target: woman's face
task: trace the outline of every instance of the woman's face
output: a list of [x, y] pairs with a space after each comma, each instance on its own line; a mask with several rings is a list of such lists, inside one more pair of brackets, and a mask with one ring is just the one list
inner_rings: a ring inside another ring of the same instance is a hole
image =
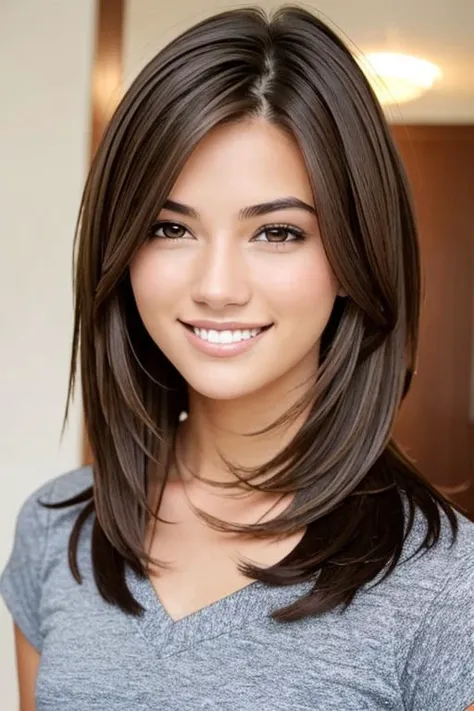
[[[301, 384], [317, 372], [320, 337], [329, 319], [339, 287], [330, 267], [321, 241], [311, 188], [303, 159], [295, 142], [280, 129], [262, 120], [253, 120], [245, 123], [219, 126], [209, 133], [198, 145], [184, 167], [157, 219], [152, 236], [140, 249], [130, 266], [131, 282], [139, 313], [150, 336], [193, 389], [204, 397], [223, 400], [247, 396], [279, 384], [285, 388]], [[271, 206], [276, 200], [298, 201], [307, 207]]]

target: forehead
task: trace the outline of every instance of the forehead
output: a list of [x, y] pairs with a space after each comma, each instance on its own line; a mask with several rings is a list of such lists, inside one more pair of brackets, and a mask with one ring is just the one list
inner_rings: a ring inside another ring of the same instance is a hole
[[262, 119], [256, 119], [238, 123], [227, 124], [216, 127], [201, 140], [185, 164], [169, 196], [172, 199], [198, 207], [211, 201], [216, 209], [220, 206], [232, 206], [238, 209], [244, 205], [263, 202], [287, 195], [293, 195], [314, 206], [311, 186], [303, 156], [295, 140], [280, 128]]

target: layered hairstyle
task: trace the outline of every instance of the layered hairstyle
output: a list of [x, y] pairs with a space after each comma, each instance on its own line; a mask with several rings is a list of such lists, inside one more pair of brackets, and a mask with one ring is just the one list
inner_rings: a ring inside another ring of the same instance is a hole
[[94, 159], [84, 190], [75, 242], [75, 320], [68, 403], [73, 395], [76, 371], [80, 365], [85, 419], [93, 458], [93, 486], [72, 499], [52, 505], [58, 507], [82, 504], [69, 541], [70, 568], [80, 583], [76, 548], [85, 519], [93, 515], [91, 554], [96, 585], [103, 598], [128, 613], [140, 614], [142, 608], [126, 587], [126, 565], [144, 577], [152, 560], [145, 549], [145, 530], [156, 513], [148, 504], [151, 471], [163, 491], [174, 450], [179, 415], [187, 406], [187, 384], [149, 336], [138, 314], [130, 283], [129, 264], [150, 233], [150, 229], [192, 150], [211, 129], [225, 123], [262, 118], [291, 135], [297, 142], [311, 181], [322, 240], [331, 266], [347, 297], [338, 297], [322, 339], [318, 374], [299, 403], [271, 426], [282, 426], [305, 408], [308, 414], [289, 445], [258, 470], [232, 470], [250, 490], [295, 495], [283, 514], [261, 524], [238, 526], [202, 514], [215, 528], [263, 537], [289, 534], [307, 526], [303, 539], [286, 558], [266, 570], [242, 563], [242, 571], [250, 577], [276, 586], [311, 581], [311, 593], [271, 615], [282, 623], [350, 604], [360, 587], [390, 575], [399, 562], [416, 513], [427, 518], [426, 536], [419, 548], [427, 550], [439, 540], [443, 516], [447, 517], [455, 540], [458, 526], [452, 505], [421, 476], [393, 440], [392, 431], [399, 407], [408, 390], [416, 359], [420, 306], [420, 265], [416, 226], [406, 176], [383, 113], [367, 80], [350, 50], [326, 24], [305, 9], [286, 5], [269, 15], [259, 8], [233, 9], [203, 20], [174, 39], [147, 64], [126, 93], [111, 120]]

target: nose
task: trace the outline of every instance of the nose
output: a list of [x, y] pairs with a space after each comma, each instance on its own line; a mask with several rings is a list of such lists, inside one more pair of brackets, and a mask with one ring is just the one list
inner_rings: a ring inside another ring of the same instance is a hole
[[245, 258], [236, 245], [223, 239], [210, 242], [204, 247], [197, 260], [192, 298], [196, 303], [205, 304], [214, 310], [218, 310], [231, 305], [244, 305], [250, 300], [250, 283], [248, 271], [248, 267], [245, 262]]

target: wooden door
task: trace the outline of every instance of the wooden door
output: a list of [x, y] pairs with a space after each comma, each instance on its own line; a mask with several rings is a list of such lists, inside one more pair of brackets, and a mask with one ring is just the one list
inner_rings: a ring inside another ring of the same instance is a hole
[[402, 407], [396, 430], [396, 436], [425, 476], [474, 515], [474, 427], [469, 421], [471, 372], [474, 360], [473, 346], [474, 314], [474, 263], [473, 256], [474, 234], [474, 126], [397, 126], [392, 129], [407, 169], [414, 194], [419, 226], [424, 277], [424, 293], [418, 366], [410, 394]]

